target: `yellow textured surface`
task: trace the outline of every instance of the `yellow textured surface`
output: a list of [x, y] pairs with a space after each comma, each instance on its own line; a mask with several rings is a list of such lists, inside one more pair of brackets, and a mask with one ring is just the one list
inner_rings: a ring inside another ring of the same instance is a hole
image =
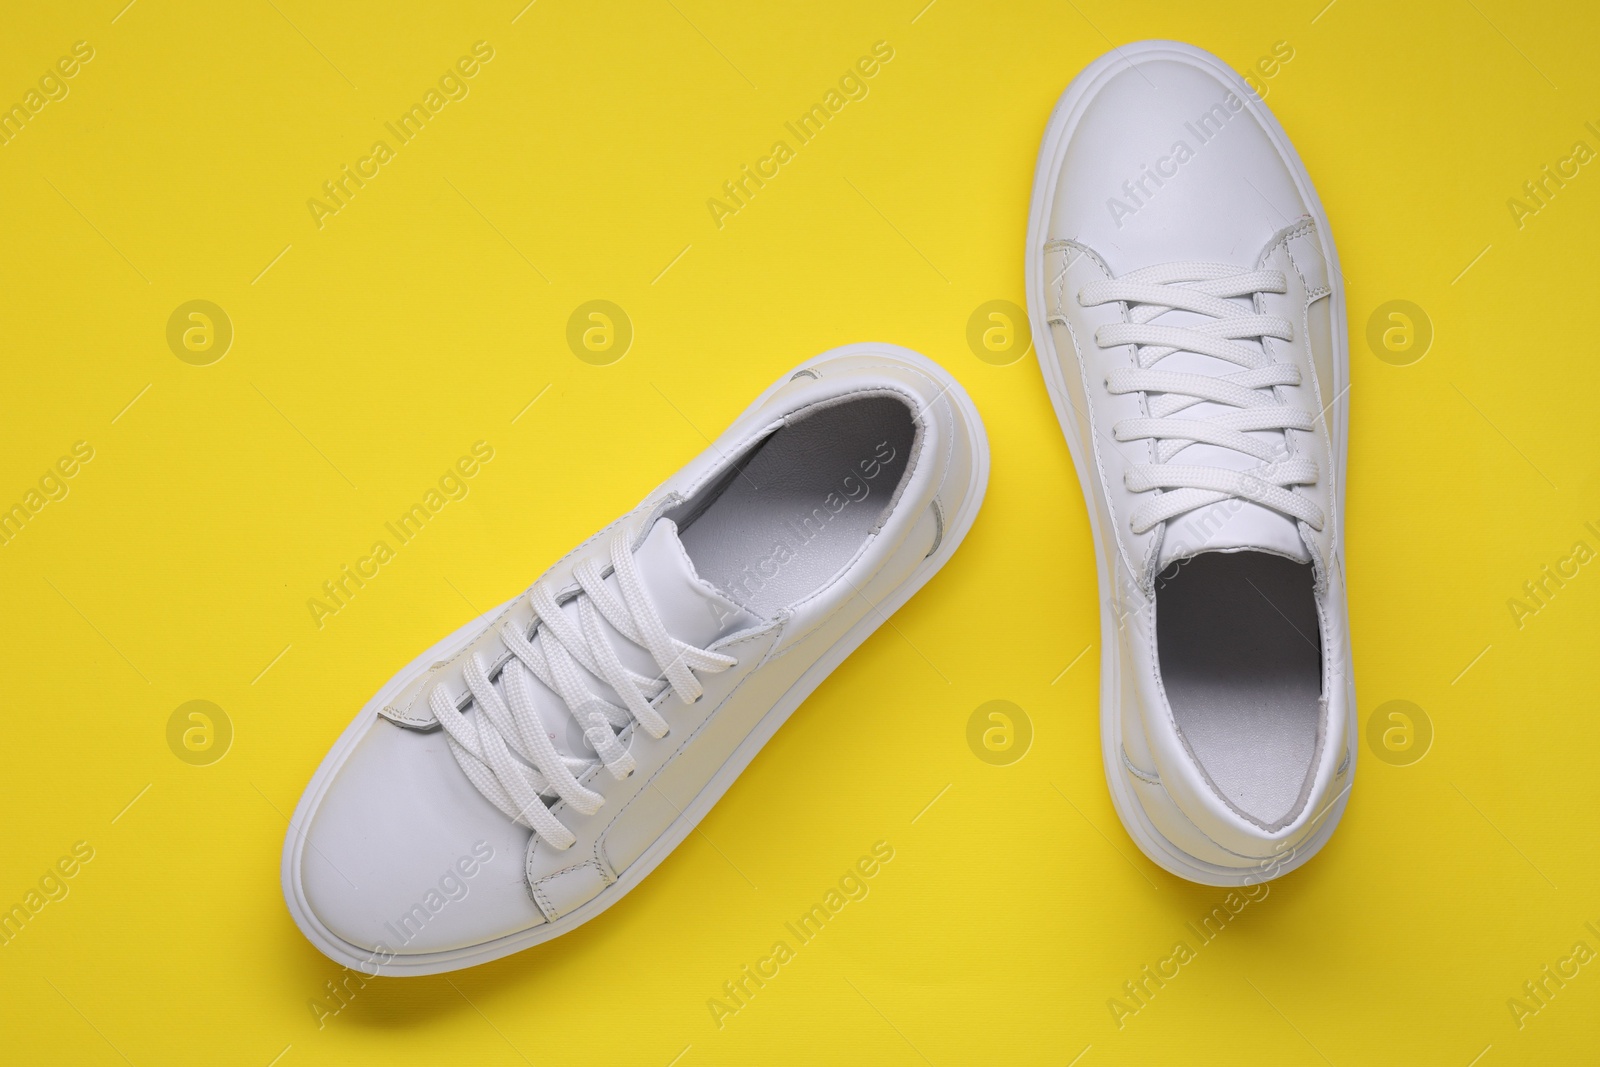
[[[6, 627], [0, 907], [22, 906], [0, 945], [6, 1060], [92, 1064], [611, 1063], [1543, 1064], [1593, 1062], [1600, 1026], [1599, 715], [1600, 525], [1594, 344], [1600, 92], [1592, 5], [1304, 3], [832, 3], [785, 6], [679, 1], [408, 4], [98, 2], [11, 6], [0, 41], [0, 103], [24, 106], [0, 145], [1, 507], [25, 509], [0, 548]], [[1110, 46], [1156, 36], [1192, 41], [1246, 70], [1284, 41], [1293, 57], [1258, 79], [1320, 186], [1347, 274], [1353, 374], [1347, 553], [1360, 717], [1406, 699], [1432, 723], [1429, 751], [1363, 755], [1349, 814], [1328, 848], [1202, 942], [1193, 931], [1227, 893], [1174, 880], [1138, 855], [1110, 808], [1097, 741], [1098, 598], [1084, 506], [1034, 361], [980, 361], [967, 344], [968, 317], [989, 300], [1022, 301], [1022, 242], [1038, 136], [1071, 76]], [[686, 460], [784, 369], [830, 346], [871, 338], [924, 351], [960, 378], [988, 421], [994, 469], [985, 511], [955, 560], [806, 703], [684, 845], [624, 902], [569, 937], [450, 977], [374, 980], [332, 1000], [339, 972], [292, 927], [277, 882], [286, 814], [335, 735], [393, 670], [478, 611], [506, 598]], [[306, 605], [479, 440], [494, 458], [338, 612], [316, 620]], [[879, 841], [894, 860], [736, 1012], [708, 1006]], [[565, 338], [573, 309], [602, 298], [625, 309], [632, 347], [610, 366], [576, 359]], [[968, 717], [991, 699], [1019, 705], [1034, 734], [1024, 758], [996, 767], [968, 748]], [[1365, 339], [1375, 309], [1410, 300], [1432, 321], [1432, 348], [1409, 366], [1379, 360]], [[878, 44], [893, 54], [809, 144], [785, 131]], [[168, 719], [194, 699], [218, 706], [233, 736], [220, 761], [188, 750]], [[793, 151], [757, 195], [719, 219], [706, 202], [783, 139]], [[1132, 1012], [1125, 987], [1184, 941], [1194, 957]], [[408, 142], [387, 128], [441, 81], [453, 95]], [[189, 300], [211, 301], [232, 325], [231, 347], [216, 356], [224, 323], [170, 317]], [[1569, 176], [1520, 213], [1507, 204], [1550, 165]], [[322, 189], [350, 166], [370, 175], [338, 205]]]

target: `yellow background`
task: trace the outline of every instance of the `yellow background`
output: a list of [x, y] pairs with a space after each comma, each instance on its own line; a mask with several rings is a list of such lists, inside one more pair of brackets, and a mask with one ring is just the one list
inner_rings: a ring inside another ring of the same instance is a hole
[[[1519, 630], [1506, 603], [1600, 525], [1593, 309], [1600, 178], [1589, 165], [1519, 230], [1505, 202], [1600, 123], [1591, 5], [1510, 3], [996, 4], [955, 0], [777, 5], [681, 1], [408, 4], [98, 2], [9, 6], [0, 38], [0, 103], [18, 100], [78, 39], [96, 55], [0, 154], [1, 504], [9, 508], [79, 439], [96, 455], [0, 554], [5, 633], [0, 907], [17, 903], [77, 840], [96, 855], [0, 954], [5, 1060], [93, 1064], [576, 1063], [1008, 1063], [1539, 1064], [1593, 1062], [1600, 1028], [1600, 963], [1591, 963], [1519, 1030], [1506, 1002], [1598, 927], [1600, 561], [1589, 564]], [[1266, 88], [1327, 204], [1347, 280], [1353, 377], [1347, 558], [1361, 720], [1395, 698], [1420, 705], [1436, 731], [1431, 752], [1409, 767], [1381, 763], [1365, 740], [1352, 804], [1328, 848], [1247, 910], [1119, 1031], [1106, 1003], [1225, 895], [1168, 876], [1139, 855], [1116, 821], [1103, 781], [1097, 722], [1097, 594], [1085, 509], [1034, 361], [986, 364], [966, 346], [967, 317], [988, 300], [1022, 301], [1025, 215], [1040, 131], [1064, 85], [1111, 44], [1160, 36], [1196, 42], [1244, 69], [1285, 40], [1295, 52]], [[340, 971], [301, 939], [279, 896], [285, 818], [327, 747], [384, 679], [435, 639], [504, 598], [682, 464], [784, 369], [828, 347], [867, 338], [907, 344], [951, 369], [987, 418], [994, 468], [985, 510], [953, 563], [810, 698], [692, 836], [636, 893], [574, 935], [449, 977], [374, 980], [320, 1027], [310, 1003]], [[319, 630], [305, 603], [480, 438], [497, 450], [470, 489]], [[719, 231], [704, 203], [881, 39], [896, 53], [855, 101]], [[706, 1004], [879, 839], [896, 857], [823, 933], [720, 1030]], [[320, 230], [305, 205], [479, 39], [496, 51], [469, 87]], [[592, 298], [617, 302], [635, 325], [631, 351], [610, 367], [581, 363], [564, 341], [568, 314]], [[167, 348], [167, 317], [191, 298], [225, 308], [236, 337], [220, 363], [192, 367]], [[1436, 337], [1420, 363], [1389, 366], [1363, 340], [1374, 308], [1400, 298], [1425, 308]], [[221, 762], [192, 767], [167, 748], [168, 716], [194, 698], [222, 706], [236, 733]], [[1024, 708], [1035, 738], [1020, 762], [991, 767], [967, 747], [968, 715], [995, 698]]]

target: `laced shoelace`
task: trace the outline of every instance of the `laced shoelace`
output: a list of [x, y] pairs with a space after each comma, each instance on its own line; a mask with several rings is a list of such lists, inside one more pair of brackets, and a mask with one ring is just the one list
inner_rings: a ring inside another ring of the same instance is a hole
[[[1301, 457], [1285, 458], [1280, 447], [1249, 435], [1254, 431], [1312, 430], [1316, 416], [1308, 410], [1279, 403], [1272, 389], [1300, 384], [1301, 375], [1295, 366], [1276, 362], [1262, 349], [1238, 342], [1244, 339], [1293, 339], [1292, 323], [1283, 318], [1255, 314], [1235, 302], [1235, 298], [1288, 291], [1283, 272], [1190, 262], [1158, 265], [1083, 286], [1077, 298], [1084, 307], [1119, 301], [1129, 304], [1128, 321], [1100, 326], [1094, 335], [1099, 348], [1135, 345], [1135, 367], [1112, 370], [1105, 382], [1111, 394], [1146, 393], [1148, 417], [1123, 420], [1112, 427], [1116, 441], [1155, 439], [1155, 462], [1132, 466], [1125, 474], [1125, 486], [1133, 493], [1161, 490], [1134, 510], [1129, 523], [1136, 534], [1197, 508], [1237, 497], [1322, 529], [1322, 509], [1289, 487], [1314, 484], [1319, 477], [1314, 461]], [[1259, 460], [1261, 465], [1245, 471], [1170, 461], [1197, 442], [1232, 449]], [[1179, 351], [1215, 357], [1243, 368], [1227, 375], [1161, 370], [1156, 364]], [[1212, 320], [1196, 326], [1164, 325], [1151, 321], [1174, 309], [1206, 316]], [[1236, 409], [1207, 417], [1181, 418], [1174, 416], [1204, 401]]]
[[[560, 754], [549, 735], [536, 707], [531, 679], [536, 679], [560, 698], [607, 770], [619, 781], [632, 773], [636, 762], [616, 734], [631, 721], [655, 738], [665, 737], [670, 727], [651, 702], [669, 687], [687, 704], [696, 701], [704, 691], [694, 671], [717, 673], [736, 665], [736, 659], [681, 642], [669, 634], [643, 583], [625, 532], [619, 532], [608, 544], [621, 600], [604, 584], [600, 564], [588, 558], [574, 569], [579, 592], [577, 624], [561, 610], [551, 588], [541, 580], [527, 593], [536, 623], [532, 640], [511, 620], [500, 626], [499, 637], [511, 655], [500, 677], [506, 699], [496, 691], [476, 651], [465, 664], [465, 678], [476, 714], [467, 717], [439, 684], [430, 693], [430, 708], [448, 733], [452, 752], [474, 787], [500, 810], [559, 849], [571, 847], [576, 836], [553, 814], [543, 797], [559, 798], [581, 814], [593, 815], [605, 798], [584, 786], [577, 777], [594, 766], [595, 760]], [[649, 652], [663, 674], [655, 679], [641, 675], [624, 665], [600, 623], [602, 618], [626, 639]], [[604, 681], [622, 701], [621, 708], [591, 693], [583, 672]]]

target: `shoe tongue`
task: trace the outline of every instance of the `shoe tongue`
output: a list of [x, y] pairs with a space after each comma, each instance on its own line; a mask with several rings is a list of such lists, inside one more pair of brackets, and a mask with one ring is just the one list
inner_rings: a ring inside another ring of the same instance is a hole
[[1308, 564], [1311, 559], [1294, 523], [1275, 511], [1247, 501], [1233, 498], [1186, 513], [1168, 522], [1157, 566], [1158, 573], [1174, 562], [1212, 551], [1258, 550]]
[[[1168, 522], [1156, 568], [1158, 572], [1173, 562], [1205, 552], [1256, 549], [1302, 562], [1311, 560], [1294, 521], [1272, 509], [1238, 498], [1232, 498], [1179, 515]], [[1197, 443], [1186, 448], [1170, 462], [1218, 467], [1231, 470], [1251, 470], [1261, 465], [1255, 457], [1226, 447]], [[1178, 350], [1154, 364], [1162, 370], [1222, 377], [1242, 370], [1238, 365], [1210, 356]], [[1154, 320], [1159, 325], [1195, 328], [1217, 320], [1191, 312], [1176, 310], [1163, 313]], [[1237, 409], [1227, 406], [1203, 401], [1174, 414], [1171, 418], [1205, 420]], [[1254, 431], [1249, 436], [1281, 451], [1286, 438], [1281, 431]], [[1259, 349], [1260, 341], [1240, 338], [1236, 343]]]
[[[698, 576], [678, 536], [675, 522], [662, 518], [655, 523], [634, 556], [646, 592], [670, 636], [700, 648], [764, 621], [735, 603]], [[545, 729], [558, 751], [566, 755], [594, 758], [594, 753], [563, 700], [536, 679], [530, 679], [534, 701]], [[633, 643], [616, 630], [601, 616], [598, 624], [623, 665], [646, 677], [662, 677], [662, 670], [649, 651]], [[583, 672], [588, 689], [598, 698], [619, 707], [623, 704], [606, 683]], [[561, 610], [576, 626], [581, 626], [579, 597], [563, 603]], [[623, 596], [615, 573], [606, 576], [604, 584], [620, 602]], [[554, 642], [554, 635], [541, 635], [537, 640]]]
[[679, 640], [701, 647], [763, 621], [733, 601], [698, 575], [678, 535], [676, 524], [670, 518], [657, 520], [635, 554], [642, 580], [669, 633]]

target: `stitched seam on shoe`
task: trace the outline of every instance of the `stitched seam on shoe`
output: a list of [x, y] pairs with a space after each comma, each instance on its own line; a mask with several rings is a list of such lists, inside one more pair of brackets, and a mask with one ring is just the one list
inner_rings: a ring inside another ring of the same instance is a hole
[[[1083, 415], [1087, 422], [1087, 441], [1100, 481], [1113, 534], [1124, 563], [1136, 577], [1136, 583], [1143, 585], [1142, 571], [1134, 566], [1126, 543], [1121, 533], [1121, 526], [1098, 443], [1099, 436], [1090, 394], [1091, 388], [1087, 373], [1088, 369], [1082, 346], [1074, 328], [1065, 315], [1064, 306], [1067, 273], [1064, 266], [1058, 288], [1057, 299], [1057, 319], [1066, 330], [1073, 344], [1074, 354], [1080, 373], [1086, 410]], [[1061, 248], [1077, 248], [1084, 254], [1081, 258], [1087, 258], [1098, 267], [1108, 281], [1113, 278], [1106, 266], [1090, 248], [1072, 241], [1064, 241]], [[1126, 305], [1122, 304], [1124, 322], [1128, 321]], [[1072, 402], [1069, 394], [1065, 399], [1070, 408]]]
[[[1303, 344], [1307, 365], [1312, 381], [1312, 394], [1325, 429], [1327, 460], [1328, 543], [1331, 550], [1342, 528], [1337, 510], [1339, 474], [1336, 468], [1337, 459], [1333, 445], [1332, 415], [1329, 410], [1338, 398], [1326, 405], [1322, 402], [1323, 388], [1317, 371], [1309, 318], [1311, 306], [1325, 295], [1331, 295], [1332, 277], [1327, 278], [1329, 286], [1312, 290], [1290, 244], [1292, 240], [1307, 236], [1320, 242], [1321, 238], [1313, 219], [1308, 218], [1283, 234], [1262, 256], [1263, 265], [1272, 248], [1281, 247], [1308, 294], [1302, 312]], [[1335, 342], [1334, 329], [1330, 313], [1329, 344], [1331, 349]], [[1325, 275], [1330, 265], [1325, 254], [1321, 254]], [[1326, 568], [1326, 559], [1318, 559], [1319, 569]], [[1316, 554], [1319, 558], [1326, 554], [1318, 550]], [[1330, 350], [1330, 356], [1336, 358], [1337, 353]], [[1320, 577], [1326, 583], [1326, 571]]]
[[1124, 746], [1119, 746], [1122, 761], [1127, 770], [1135, 777], [1147, 783], [1159, 786], [1161, 782], [1159, 773], [1151, 771], [1143, 771], [1133, 763]]
[[[427, 668], [422, 676], [425, 680], [429, 675], [443, 672], [460, 659], [464, 653], [470, 651], [485, 634], [503, 620], [515, 606], [515, 600], [513, 600], [460, 648], [445, 660], [436, 663]], [[386, 703], [384, 711], [393, 713], [396, 717], [418, 725], [426, 725], [432, 722], [437, 723], [437, 718], [425, 718], [415, 715], [411, 712], [425, 692], [432, 693], [429, 685], [420, 686], [403, 709], [392, 703]]]
[[581, 863], [575, 864], [550, 873], [540, 878], [538, 882], [542, 885], [550, 880], [574, 871], [584, 869], [592, 866], [592, 862], [586, 859]]
[[[645, 790], [654, 787], [657, 779], [695, 738], [708, 726], [716, 716], [756, 674], [760, 666], [766, 662], [769, 657], [764, 657], [761, 664], [757, 664], [724, 698], [719, 704], [693, 731], [688, 734], [678, 748], [661, 763], [635, 794], [616, 811], [606, 825], [599, 830], [596, 836], [596, 848], [602, 847], [619, 820], [645, 795]], [[768, 630], [741, 640], [741, 643], [750, 643], [775, 631]], [[677, 817], [681, 818], [684, 812], [680, 809]], [[653, 841], [645, 846], [647, 851]], [[781, 627], [778, 632], [781, 637]]]
[[530, 891], [536, 905], [539, 909], [547, 922], [554, 923], [559, 917], [559, 912], [540, 885], [533, 883], [529, 883]]
[[[1315, 584], [1320, 587], [1326, 584], [1324, 553], [1311, 528], [1303, 519], [1294, 519], [1294, 527], [1311, 559]], [[1315, 363], [1310, 346], [1309, 299], [1302, 309], [1301, 336], [1308, 365]], [[1286, 459], [1302, 454], [1303, 450], [1294, 435], [1299, 431], [1285, 429]], [[1277, 354], [1273, 338], [1262, 336], [1260, 340], [1263, 351], [1277, 364]], [[1269, 308], [1264, 294], [1258, 292], [1253, 299], [1253, 310], [1259, 315], [1265, 315]], [[1273, 247], [1281, 247], [1294, 268], [1305, 290], [1305, 279], [1285, 241]], [[1273, 398], [1280, 404], [1286, 404], [1290, 398], [1285, 395], [1286, 386], [1272, 386]], [[1316, 386], [1316, 374], [1312, 369], [1312, 388], [1313, 402], [1320, 402], [1320, 394]], [[1264, 254], [1258, 266], [1264, 266], [1271, 257], [1270, 251]], [[1290, 492], [1298, 497], [1297, 488], [1291, 488]]]
[[[654, 787], [657, 779], [683, 751], [713, 720], [759, 671], [760, 667], [769, 661], [770, 655], [765, 657], [727, 694], [714, 710], [707, 715], [698, 726], [685, 737], [683, 741], [642, 784], [634, 796], [617, 809], [610, 819], [596, 834], [596, 850], [604, 847], [610, 833], [624, 814], [646, 795], [646, 790]], [[777, 628], [762, 631], [723, 647], [728, 649], [751, 644], [772, 634], [782, 638], [781, 623]], [[681, 808], [677, 817], [683, 817]], [[610, 866], [609, 855], [606, 864]], [[646, 852], [651, 845], [646, 844]]]

